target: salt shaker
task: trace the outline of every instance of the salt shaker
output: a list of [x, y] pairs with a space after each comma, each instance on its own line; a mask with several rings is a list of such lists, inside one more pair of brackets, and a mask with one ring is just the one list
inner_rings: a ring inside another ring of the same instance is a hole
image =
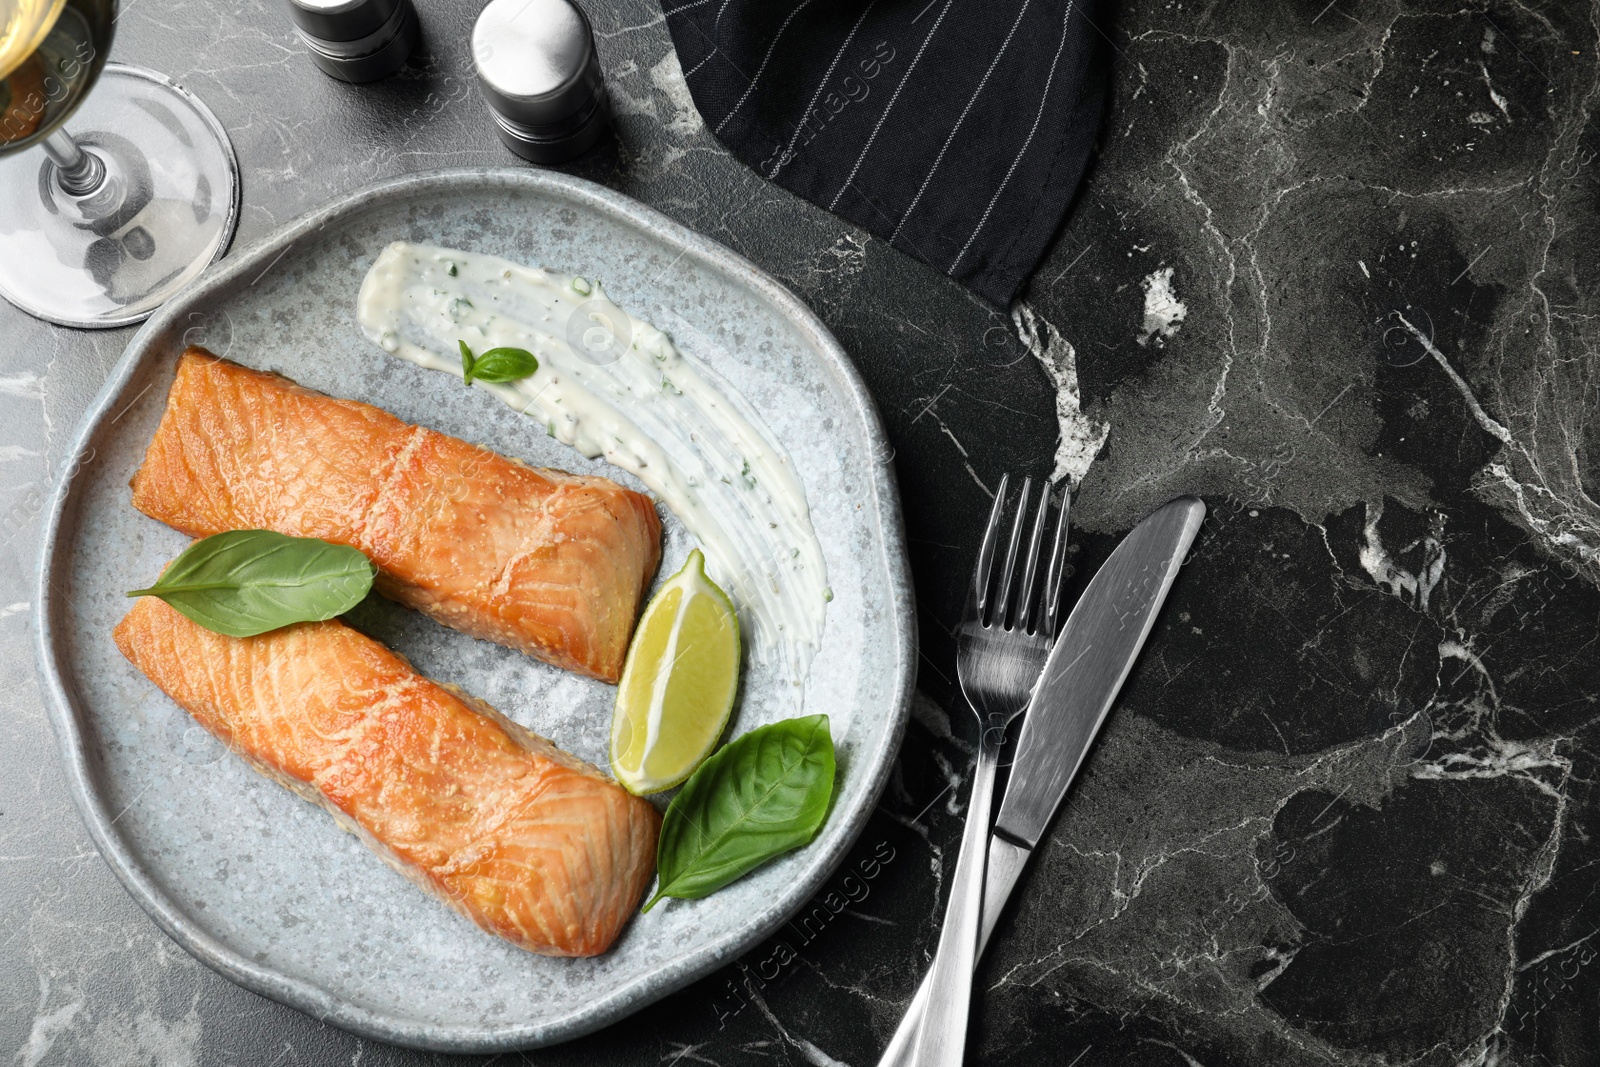
[[286, 0], [298, 33], [309, 48], [315, 65], [331, 76], [352, 83], [373, 81], [394, 72], [406, 61], [419, 36], [418, 19], [411, 0]]
[[552, 164], [571, 159], [593, 146], [610, 122], [610, 106], [589, 20], [571, 0], [492, 0], [479, 15], [472, 34], [472, 48], [480, 86], [502, 141], [517, 155], [537, 163]]

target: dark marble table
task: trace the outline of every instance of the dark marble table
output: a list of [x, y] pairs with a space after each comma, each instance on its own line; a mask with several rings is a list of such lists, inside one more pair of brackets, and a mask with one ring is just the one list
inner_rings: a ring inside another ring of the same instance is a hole
[[[982, 970], [972, 1059], [991, 1064], [1580, 1064], [1600, 1062], [1600, 654], [1600, 297], [1598, 12], [1573, 0], [1144, 2], [1102, 6], [1093, 17], [1114, 51], [1115, 90], [1096, 165], [1065, 229], [1017, 310], [998, 311], [865, 234], [763, 182], [722, 151], [693, 110], [659, 12], [648, 0], [591, 4], [621, 137], [572, 167], [723, 241], [792, 286], [834, 329], [873, 389], [896, 448], [924, 636], [921, 688], [898, 769], [850, 864], [872, 870], [869, 895], [827, 921], [786, 928], [734, 966], [600, 1034], [507, 1061], [561, 1064], [873, 1064], [928, 960], [961, 815], [973, 736], [953, 686], [951, 627], [989, 492], [1003, 471], [1049, 474], [1060, 426], [1074, 443], [1110, 431], [1076, 508], [1076, 586], [1144, 510], [1177, 492], [1202, 492], [1214, 507], [1197, 549], [1081, 783], [1042, 851]], [[0, 305], [0, 689], [0, 1061], [22, 1064], [422, 1064], [449, 1059], [368, 1043], [232, 986], [178, 950], [132, 903], [100, 861], [68, 800], [34, 674], [29, 632], [38, 512], [73, 427], [130, 334], [54, 330]], [[336, 195], [385, 175], [449, 165], [513, 162], [491, 136], [463, 47], [477, 4], [422, 0], [428, 54], [384, 84], [349, 88], [315, 73], [274, 0], [216, 3], [127, 2], [114, 57], [166, 70], [202, 95], [230, 130], [246, 173], [241, 246]]]

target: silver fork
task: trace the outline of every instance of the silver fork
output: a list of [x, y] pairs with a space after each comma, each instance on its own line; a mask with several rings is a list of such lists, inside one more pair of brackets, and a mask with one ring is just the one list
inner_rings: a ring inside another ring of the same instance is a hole
[[957, 1067], [963, 1060], [982, 906], [982, 894], [996, 769], [1008, 725], [1024, 710], [1056, 636], [1060, 614], [1060, 585], [1071, 495], [1065, 490], [1038, 604], [1035, 600], [1040, 555], [1050, 503], [1051, 487], [1046, 484], [1034, 519], [1017, 597], [1011, 599], [1018, 554], [1027, 519], [1033, 479], [1025, 478], [1001, 573], [991, 592], [991, 578], [1009, 478], [1001, 478], [978, 557], [958, 637], [958, 675], [963, 693], [981, 725], [979, 752], [964, 833], [937, 953], [928, 980], [929, 996], [912, 1061], [918, 1067]]

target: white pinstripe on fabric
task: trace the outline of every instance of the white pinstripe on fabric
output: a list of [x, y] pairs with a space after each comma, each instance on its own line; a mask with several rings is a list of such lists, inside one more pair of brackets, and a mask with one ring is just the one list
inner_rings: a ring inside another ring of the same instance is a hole
[[1023, 145], [1016, 154], [1002, 181], [991, 198], [975, 228], [947, 270], [946, 274], [953, 274], [973, 242], [984, 227], [996, 204], [1030, 145], [1037, 131], [1052, 87], [1054, 75], [1067, 40], [1067, 29], [1075, 7], [1075, 0], [1069, 0], [1062, 22], [1062, 35], [1050, 69], [1035, 117]]
[[663, 12], [664, 18], [668, 18], [683, 11], [698, 7], [710, 2], [712, 0], [694, 0]]
[[804, 124], [827, 85], [840, 59], [849, 47], [862, 23], [877, 1], [871, 0], [863, 10], [833, 58], [802, 113], [794, 133], [771, 174], [766, 177], [774, 180], [792, 155], [794, 147], [805, 127]]
[[810, 4], [812, 0], [802, 0], [785, 19], [774, 36], [755, 75], [750, 79], [744, 92], [734, 106], [717, 125], [713, 132], [719, 135], [722, 129], [743, 106], [763, 74], [781, 37], [795, 17], [802, 10]]
[[958, 131], [1008, 48], [1019, 25], [1030, 5], [1032, 0], [1025, 0], [999, 48], [946, 138], [934, 162], [925, 176], [912, 202], [901, 217], [889, 239], [891, 246], [898, 238], [901, 230], [918, 205]]
[[845, 180], [828, 206], [830, 211], [834, 209], [845, 190], [849, 188], [862, 163], [870, 151], [878, 133], [899, 98], [901, 92], [917, 66], [928, 44], [940, 26], [953, 1], [946, 0], [939, 14], [902, 78], [895, 91], [879, 118], [862, 150]]
[[[697, 71], [718, 54], [719, 46], [713, 39], [711, 51], [691, 68], [683, 72], [686, 79]], [[713, 35], [719, 35], [718, 30], [722, 16], [731, 0], [724, 0], [718, 10], [713, 23]], [[692, 20], [689, 25], [694, 26]]]

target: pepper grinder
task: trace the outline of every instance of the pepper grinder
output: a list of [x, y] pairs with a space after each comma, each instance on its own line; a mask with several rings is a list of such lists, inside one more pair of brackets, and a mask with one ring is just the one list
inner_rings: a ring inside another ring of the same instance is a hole
[[571, 0], [491, 0], [479, 16], [473, 30], [472, 47], [479, 83], [501, 139], [514, 153], [534, 163], [553, 164], [569, 160], [593, 146], [610, 122], [610, 106], [589, 20]]
[[405, 62], [419, 38], [418, 19], [411, 0], [286, 0], [299, 37], [308, 45], [313, 62], [325, 73], [340, 80], [355, 83], [374, 81], [395, 71]]

